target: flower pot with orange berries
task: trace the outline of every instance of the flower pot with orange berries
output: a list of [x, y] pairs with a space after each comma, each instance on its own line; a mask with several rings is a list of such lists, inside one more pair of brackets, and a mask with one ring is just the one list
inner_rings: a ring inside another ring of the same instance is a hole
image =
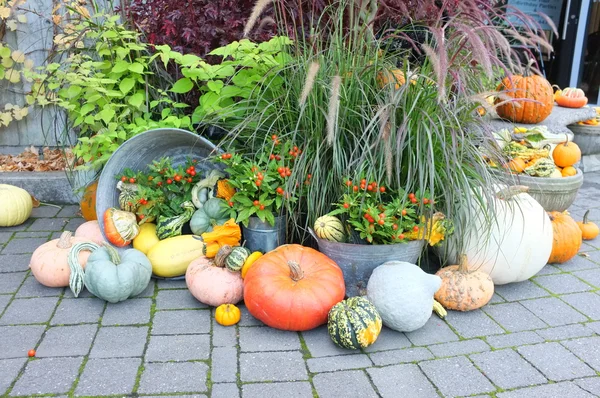
[[[405, 261], [411, 263], [417, 262], [426, 244], [433, 246], [439, 244], [451, 230], [451, 225], [442, 213], [435, 212], [433, 200], [428, 193], [408, 193], [401, 190], [393, 190], [376, 181], [360, 178], [355, 181], [345, 180], [346, 192], [338, 203], [334, 204], [335, 210], [317, 220], [311, 233], [316, 240], [320, 251], [332, 259], [342, 268], [346, 286], [346, 292], [349, 297], [365, 294], [368, 280], [374, 268], [388, 261]], [[342, 229], [342, 234], [338, 233]]]

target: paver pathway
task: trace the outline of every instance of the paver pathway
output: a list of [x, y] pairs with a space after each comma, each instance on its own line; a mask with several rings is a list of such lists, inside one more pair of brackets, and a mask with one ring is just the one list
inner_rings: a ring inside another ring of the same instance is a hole
[[[251, 317], [243, 307], [243, 319], [237, 326], [226, 328], [215, 323], [212, 310], [195, 300], [188, 292], [183, 281], [152, 281], [146, 291], [138, 297], [118, 304], [107, 304], [85, 292], [76, 300], [69, 290], [45, 288], [36, 282], [27, 269], [31, 252], [40, 244], [59, 235], [62, 230], [74, 230], [82, 221], [77, 215], [77, 206], [67, 206], [60, 209], [46, 206], [34, 210], [32, 218], [20, 227], [0, 229], [0, 396], [33, 396], [40, 394], [63, 396], [106, 396], [267, 397], [416, 397], [494, 396], [499, 398], [556, 397], [600, 397], [600, 239], [585, 242], [581, 250], [584, 254], [561, 266], [548, 265], [530, 281], [498, 287], [491, 303], [482, 310], [466, 313], [450, 313], [445, 321], [433, 316], [422, 330], [404, 334], [385, 329], [377, 342], [361, 353], [336, 348], [323, 327], [304, 333], [283, 332], [266, 327]], [[600, 174], [586, 174], [584, 186], [570, 212], [579, 220], [590, 207], [592, 220], [600, 221]], [[36, 358], [27, 358], [28, 349], [37, 349]]]

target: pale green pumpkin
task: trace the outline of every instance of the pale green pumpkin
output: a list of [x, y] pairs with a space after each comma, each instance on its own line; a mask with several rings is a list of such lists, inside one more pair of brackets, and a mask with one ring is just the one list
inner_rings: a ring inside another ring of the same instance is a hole
[[200, 236], [203, 233], [212, 231], [215, 225], [223, 225], [229, 218], [229, 209], [226, 202], [224, 200], [217, 198], [210, 198], [197, 210], [194, 213], [190, 221], [190, 227], [193, 233]]
[[[146, 256], [138, 250], [134, 249], [125, 250], [121, 257], [112, 246], [101, 246], [94, 250], [88, 259], [84, 276], [85, 287], [94, 295], [111, 303], [116, 303], [138, 295], [147, 288], [152, 272], [152, 265]], [[89, 250], [89, 246], [81, 247], [75, 244], [71, 252], [76, 253], [80, 250]]]

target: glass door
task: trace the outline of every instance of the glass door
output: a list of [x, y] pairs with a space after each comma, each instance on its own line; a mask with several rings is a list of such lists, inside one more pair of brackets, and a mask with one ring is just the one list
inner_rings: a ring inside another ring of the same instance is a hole
[[569, 85], [573, 87], [579, 87], [585, 92], [590, 104], [596, 104], [600, 105], [600, 0], [582, 0], [581, 8], [577, 30], [575, 44], [575, 50]]

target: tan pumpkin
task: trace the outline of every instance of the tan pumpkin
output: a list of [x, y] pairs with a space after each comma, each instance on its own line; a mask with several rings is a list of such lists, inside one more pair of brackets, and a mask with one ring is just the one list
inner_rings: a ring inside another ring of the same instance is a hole
[[[71, 232], [66, 231], [61, 234], [60, 239], [55, 239], [45, 243], [38, 247], [32, 255], [29, 266], [33, 275], [38, 282], [47, 287], [64, 287], [69, 286], [70, 267], [68, 263], [68, 258], [72, 245], [79, 243], [90, 243], [90, 239], [76, 237], [72, 237]], [[91, 253], [87, 251], [80, 251], [78, 258], [78, 262], [84, 268]]]
[[549, 216], [552, 222], [553, 230], [553, 238], [552, 251], [548, 263], [563, 263], [574, 257], [578, 252], [582, 244], [582, 231], [574, 220], [565, 212], [550, 212]]
[[101, 245], [106, 242], [106, 240], [103, 235], [97, 220], [88, 221], [80, 225], [76, 230], [74, 236], [77, 237], [87, 239], [99, 245]]
[[582, 240], [593, 240], [599, 235], [600, 231], [599, 227], [595, 223], [588, 221], [588, 218], [590, 210], [587, 210], [583, 217], [583, 221], [577, 222], [577, 226], [578, 225], [582, 232]]
[[469, 270], [466, 256], [462, 255], [460, 259], [460, 264], [447, 266], [439, 270], [436, 274], [443, 280], [440, 289], [435, 293], [434, 298], [444, 307], [448, 309], [462, 311], [468, 311], [480, 308], [487, 304], [494, 294], [494, 285], [490, 276], [485, 272], [474, 270]]
[[217, 307], [223, 304], [237, 304], [243, 297], [243, 280], [239, 272], [231, 272], [224, 268], [220, 268], [215, 265], [214, 261], [204, 256], [203, 255], [190, 263], [186, 271], [185, 277], [187, 286], [190, 292], [196, 299], [205, 304]]
[[0, 227], [7, 227], [19, 225], [25, 222], [30, 217], [33, 206], [31, 195], [23, 189], [18, 187], [6, 184], [0, 184]]

